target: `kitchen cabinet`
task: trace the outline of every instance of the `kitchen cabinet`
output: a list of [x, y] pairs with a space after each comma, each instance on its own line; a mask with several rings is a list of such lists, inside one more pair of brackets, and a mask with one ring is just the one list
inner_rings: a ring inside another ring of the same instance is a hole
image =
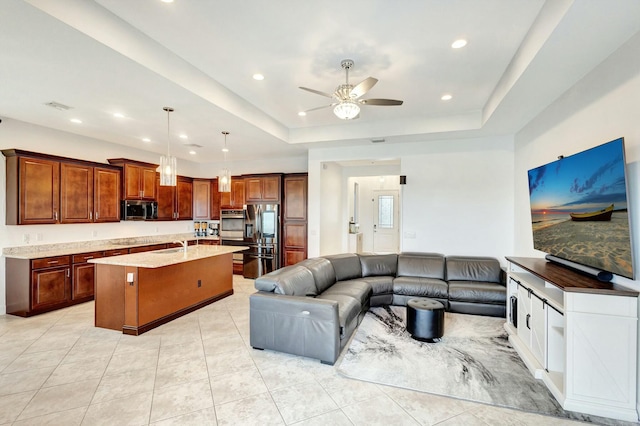
[[245, 203], [280, 203], [281, 183], [281, 175], [269, 175], [267, 176], [252, 176], [244, 177], [245, 187]]
[[3, 154], [7, 157], [7, 210], [6, 223], [12, 225], [35, 224], [75, 223], [119, 221], [120, 187], [120, 169], [97, 163], [18, 150], [2, 150]]
[[6, 295], [7, 313], [22, 316], [29, 316], [68, 306], [71, 302], [71, 256], [56, 256], [37, 259], [28, 259], [6, 258]]
[[193, 179], [193, 220], [206, 220], [211, 219], [211, 209], [212, 205], [211, 200], [211, 180], [207, 179]]
[[32, 156], [33, 153], [16, 150], [2, 150], [6, 158], [6, 225], [51, 224], [58, 223], [59, 219], [60, 185], [60, 162], [49, 158]]
[[104, 167], [94, 167], [88, 163], [64, 163], [60, 163], [60, 223], [69, 223], [116, 222], [120, 220], [120, 172], [117, 168], [111, 169]]
[[282, 261], [283, 266], [291, 265], [307, 258], [307, 199], [308, 177], [306, 173], [285, 175], [283, 181], [283, 203], [282, 220], [283, 224]]
[[158, 220], [189, 220], [193, 219], [193, 179], [181, 176], [177, 176], [177, 183], [175, 187], [169, 186], [160, 186], [160, 178], [158, 173], [156, 179], [156, 188], [158, 207]]
[[93, 299], [95, 286], [94, 276], [95, 266], [93, 263], [88, 263], [88, 260], [103, 257], [103, 252], [92, 252], [90, 253], [86, 253], [74, 255], [72, 257], [72, 275], [71, 298], [74, 301], [88, 301]]
[[211, 180], [211, 219], [216, 220], [220, 220], [221, 200], [221, 195], [218, 190], [218, 182], [217, 178]]
[[159, 165], [120, 158], [118, 159], [108, 159], [109, 164], [122, 167], [122, 195], [124, 200], [156, 200], [156, 170]]
[[94, 211], [93, 222], [120, 222], [120, 203], [121, 173], [119, 170], [102, 167], [94, 167], [94, 196], [93, 205]]
[[225, 193], [220, 193], [221, 204], [221, 208], [243, 208], [245, 204], [245, 183], [242, 177], [232, 177], [231, 182], [231, 192]]

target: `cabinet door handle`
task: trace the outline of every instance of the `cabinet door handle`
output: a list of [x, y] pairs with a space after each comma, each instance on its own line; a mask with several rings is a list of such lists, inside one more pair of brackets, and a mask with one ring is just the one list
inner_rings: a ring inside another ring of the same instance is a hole
[[526, 319], [526, 326], [529, 330], [530, 328], [530, 323], [529, 325], [530, 319], [530, 314], [527, 314]]
[[66, 276], [69, 277], [70, 277], [70, 270], [68, 267], [66, 270]]
[[56, 220], [58, 220], [58, 215], [57, 211], [54, 211], [54, 220], [58, 221]]
[[98, 220], [99, 218], [99, 213], [97, 212], [95, 212], [95, 220]]
[[60, 262], [56, 260], [51, 260], [53, 261], [48, 261], [48, 264], [56, 264]]
[[94, 213], [90, 212], [90, 220], [93, 220], [93, 214]]

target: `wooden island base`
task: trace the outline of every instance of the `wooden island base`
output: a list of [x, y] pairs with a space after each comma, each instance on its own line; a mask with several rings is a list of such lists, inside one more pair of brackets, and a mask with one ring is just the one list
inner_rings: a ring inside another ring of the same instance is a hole
[[233, 294], [232, 273], [232, 254], [228, 253], [161, 267], [153, 268], [96, 263], [95, 316], [95, 326], [121, 331], [125, 334], [138, 335], [223, 298]]

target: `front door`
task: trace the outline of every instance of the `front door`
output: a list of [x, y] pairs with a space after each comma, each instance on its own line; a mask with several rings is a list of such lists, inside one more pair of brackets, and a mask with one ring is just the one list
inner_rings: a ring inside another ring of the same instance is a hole
[[399, 215], [398, 200], [398, 190], [374, 190], [374, 195], [373, 242], [373, 248], [375, 253], [397, 253], [399, 250], [399, 228], [398, 219]]

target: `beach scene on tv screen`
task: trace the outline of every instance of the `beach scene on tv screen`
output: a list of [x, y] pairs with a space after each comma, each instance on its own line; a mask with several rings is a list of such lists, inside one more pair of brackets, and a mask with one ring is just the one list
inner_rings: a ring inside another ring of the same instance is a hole
[[528, 171], [534, 248], [555, 256], [633, 279], [632, 254], [628, 213], [623, 139], [618, 139], [583, 152], [569, 156]]

